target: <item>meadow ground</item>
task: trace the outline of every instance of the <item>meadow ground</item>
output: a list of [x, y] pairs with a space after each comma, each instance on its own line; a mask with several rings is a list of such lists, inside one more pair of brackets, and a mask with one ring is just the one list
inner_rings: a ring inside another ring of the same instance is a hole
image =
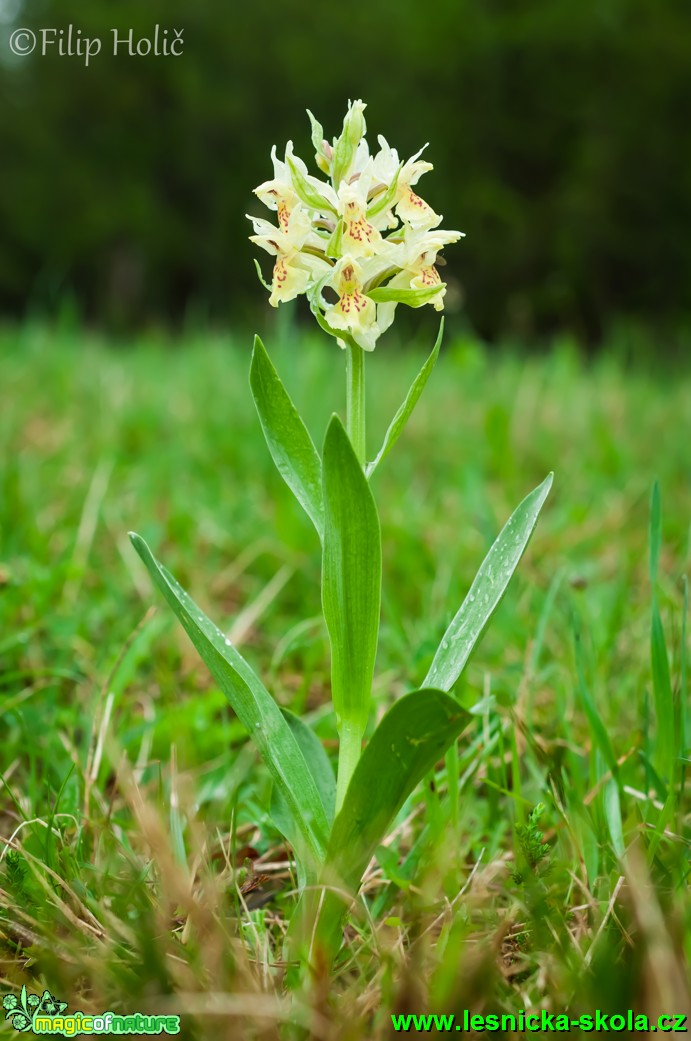
[[[494, 538], [514, 507], [552, 469], [554, 489], [503, 603], [455, 692], [466, 706], [480, 705], [472, 726], [405, 805], [370, 868], [335, 971], [286, 989], [280, 944], [295, 895], [289, 855], [267, 816], [269, 779], [238, 723], [130, 547], [127, 531], [138, 530], [212, 618], [228, 632], [280, 702], [305, 715], [331, 752], [336, 730], [329, 707], [328, 642], [320, 617], [318, 540], [269, 460], [247, 384], [251, 339], [191, 334], [172, 344], [153, 334], [120, 348], [73, 330], [28, 325], [0, 332], [0, 994], [49, 991], [76, 1011], [180, 1013], [184, 1038], [272, 1038], [290, 1021], [318, 1039], [395, 1037], [390, 1013], [511, 1013], [539, 1009], [570, 1013], [688, 1013], [691, 913], [689, 894], [688, 679], [685, 581], [691, 559], [691, 367], [665, 370], [620, 341], [589, 363], [565, 340], [539, 358], [450, 338], [406, 432], [372, 481], [382, 521], [384, 564], [382, 626], [375, 687], [376, 714], [423, 679], [438, 641]], [[344, 406], [343, 358], [332, 342], [285, 333], [266, 339], [271, 354], [319, 444], [330, 414]], [[368, 363], [369, 447], [373, 454], [425, 353], [381, 345]], [[662, 507], [660, 524], [649, 508], [656, 479]], [[660, 562], [651, 583], [650, 534]]]

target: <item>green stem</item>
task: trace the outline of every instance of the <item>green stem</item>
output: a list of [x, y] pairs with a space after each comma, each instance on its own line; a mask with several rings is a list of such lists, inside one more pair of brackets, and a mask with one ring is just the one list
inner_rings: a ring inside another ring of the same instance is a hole
[[366, 462], [366, 430], [365, 407], [365, 351], [356, 344], [347, 345], [346, 427], [348, 434], [357, 457], [363, 467]]
[[343, 803], [348, 786], [362, 751], [362, 731], [351, 723], [344, 723], [340, 735], [338, 769], [335, 813], [339, 812]]
[[[353, 343], [347, 345], [346, 429], [357, 458], [364, 469], [366, 462], [365, 376], [365, 351], [357, 345]], [[336, 802], [336, 813], [340, 810], [351, 778], [361, 754], [363, 733], [360, 727], [343, 720], [340, 736]]]

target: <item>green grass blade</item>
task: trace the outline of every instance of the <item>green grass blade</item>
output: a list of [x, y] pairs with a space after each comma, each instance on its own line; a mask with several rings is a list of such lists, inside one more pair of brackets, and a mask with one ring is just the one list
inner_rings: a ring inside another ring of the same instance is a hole
[[661, 514], [661, 507], [659, 485], [655, 480], [651, 491], [649, 536], [650, 546], [650, 562], [649, 560], [651, 586], [654, 590], [656, 585], [662, 535]]
[[675, 733], [674, 703], [664, 630], [656, 600], [653, 598], [651, 633], [651, 670], [657, 727], [655, 743], [654, 762], [658, 773], [668, 780], [672, 779], [676, 754], [674, 737]]
[[371, 475], [382, 460], [386, 457], [401, 434], [429, 378], [438, 358], [444, 327], [444, 320], [442, 319], [440, 325], [438, 336], [432, 351], [413, 382], [403, 403], [396, 413], [387, 431], [381, 448], [374, 461], [367, 465], [367, 477]]
[[650, 840], [647, 853], [648, 863], [652, 864], [657, 854], [658, 848], [663, 837], [666, 829], [672, 820], [674, 811], [676, 807], [677, 795], [673, 788], [670, 786], [667, 796], [654, 827]]
[[319, 455], [303, 422], [284, 386], [259, 337], [255, 337], [250, 374], [250, 384], [260, 421], [269, 450], [279, 472], [311, 520], [321, 539], [323, 535], [323, 512], [321, 463]]
[[652, 597], [650, 651], [652, 682], [656, 721], [656, 732], [653, 758], [657, 772], [666, 779], [672, 782], [677, 751], [675, 747], [675, 710], [664, 630], [658, 606], [656, 589], [659, 559], [662, 539], [662, 522], [659, 483], [655, 481], [651, 491], [649, 536], [650, 546], [650, 576]]
[[595, 746], [599, 748], [606, 763], [615, 778], [618, 776], [618, 767], [615, 754], [605, 725], [599, 713], [586, 681], [583, 648], [580, 633], [576, 628], [575, 635], [575, 654], [578, 683], [576, 689], [587, 718]]
[[381, 539], [377, 510], [367, 480], [340, 419], [335, 415], [328, 425], [323, 454], [323, 481], [325, 516], [322, 593], [324, 615], [330, 638], [332, 659], [332, 693], [339, 731], [353, 730], [361, 737], [367, 722], [378, 635], [381, 591]]
[[605, 784], [602, 795], [603, 809], [614, 851], [619, 859], [625, 855], [625, 849], [618, 782], [612, 778]]
[[679, 797], [681, 802], [685, 789], [685, 783], [686, 769], [684, 761], [684, 755], [687, 751], [688, 731], [688, 691], [687, 668], [687, 625], [688, 603], [688, 579], [684, 575], [682, 580], [683, 590], [683, 597], [680, 648], [680, 694], [679, 717], [679, 746], [682, 759], [680, 764], [679, 781]]
[[329, 829], [323, 804], [313, 777], [299, 744], [279, 707], [248, 664], [214, 624], [206, 617], [177, 581], [154, 557], [145, 541], [134, 533], [129, 533], [132, 543], [156, 584], [171, 607], [235, 712], [252, 737], [268, 769], [295, 819], [299, 820], [304, 847], [315, 864], [323, 861]]
[[501, 600], [534, 531], [540, 511], [551, 488], [553, 477], [551, 472], [544, 481], [526, 497], [514, 512], [494, 543], [482, 564], [460, 609], [449, 626], [438, 648], [422, 686], [436, 688], [446, 691], [451, 689], [461, 674], [469, 658]]

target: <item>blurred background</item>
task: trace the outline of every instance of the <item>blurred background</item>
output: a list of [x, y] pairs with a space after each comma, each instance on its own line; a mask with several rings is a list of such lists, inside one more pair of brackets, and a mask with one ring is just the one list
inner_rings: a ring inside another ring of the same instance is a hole
[[[486, 340], [512, 337], [536, 344], [563, 329], [595, 349], [616, 325], [653, 332], [657, 351], [678, 351], [691, 310], [691, 138], [688, 132], [691, 91], [691, 4], [669, 0], [439, 0], [428, 9], [415, 0], [368, 0], [367, 5], [316, 4], [312, 1], [190, 4], [181, 0], [104, 0], [88, 6], [73, 0], [0, 0], [0, 318], [64, 313], [116, 335], [151, 326], [176, 329], [194, 321], [235, 328], [273, 320], [255, 274], [245, 212], [263, 213], [250, 190], [270, 175], [270, 147], [293, 138], [297, 152], [312, 163], [306, 107], [313, 111], [330, 137], [339, 132], [348, 97], [365, 99], [370, 141], [380, 132], [406, 156], [429, 140], [427, 156], [436, 165], [422, 191], [450, 228], [462, 229], [468, 237], [448, 255], [449, 320]], [[84, 55], [60, 55], [53, 44], [46, 54], [12, 55], [8, 40], [16, 27], [69, 29], [103, 43], [87, 69]], [[125, 43], [112, 55], [112, 32], [152, 40], [156, 25], [185, 33], [182, 56], [129, 56]]]

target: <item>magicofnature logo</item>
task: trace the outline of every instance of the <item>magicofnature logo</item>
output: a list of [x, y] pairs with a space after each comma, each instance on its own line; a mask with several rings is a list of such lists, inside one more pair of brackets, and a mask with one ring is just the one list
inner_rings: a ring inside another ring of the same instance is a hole
[[180, 1029], [180, 1020], [178, 1015], [149, 1015], [138, 1012], [126, 1015], [117, 1015], [111, 1011], [98, 1015], [89, 1015], [79, 1011], [72, 1014], [64, 1014], [68, 1003], [59, 1000], [46, 989], [41, 997], [34, 993], [28, 994], [24, 985], [19, 996], [7, 994], [1, 999], [6, 1018], [17, 1031], [39, 1034], [58, 1034], [62, 1036], [115, 1034], [119, 1035], [164, 1034], [178, 1034]]

